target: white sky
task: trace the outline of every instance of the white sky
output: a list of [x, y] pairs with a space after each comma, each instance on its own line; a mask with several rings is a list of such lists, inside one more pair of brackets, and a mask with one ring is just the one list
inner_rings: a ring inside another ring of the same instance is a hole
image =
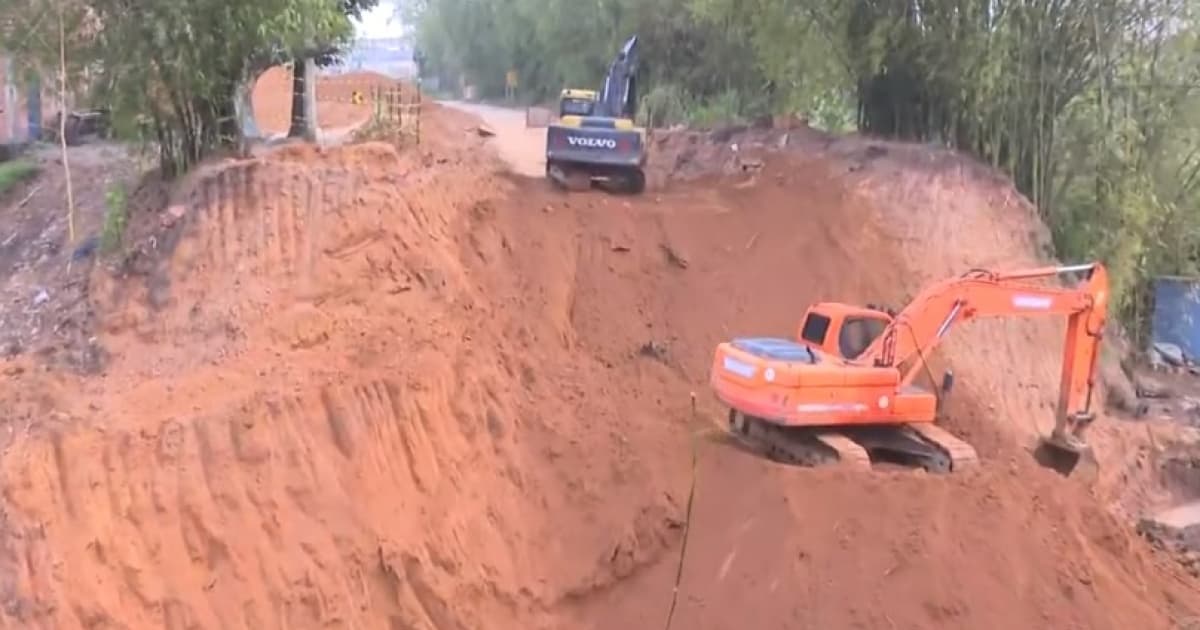
[[361, 20], [355, 22], [356, 31], [358, 36], [364, 38], [397, 37], [401, 35], [401, 23], [392, 19], [394, 8], [393, 4], [387, 0], [383, 0], [373, 9], [364, 13]]

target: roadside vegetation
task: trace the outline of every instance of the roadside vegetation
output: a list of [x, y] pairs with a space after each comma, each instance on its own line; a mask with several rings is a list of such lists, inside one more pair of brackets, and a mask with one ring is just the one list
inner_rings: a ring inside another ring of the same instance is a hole
[[[178, 176], [213, 152], [240, 146], [242, 129], [239, 122], [249, 115], [250, 92], [257, 77], [272, 65], [312, 58], [325, 65], [354, 36], [349, 17], [375, 4], [374, 0], [140, 0], [11, 0], [0, 4], [0, 43], [15, 59], [19, 85], [37, 78], [60, 95], [70, 90], [76, 104], [110, 109], [113, 129], [119, 138], [149, 142], [157, 147], [163, 175]], [[302, 75], [298, 74], [298, 90], [303, 90]]]
[[[158, 176], [169, 179], [182, 175], [211, 155], [247, 148], [246, 130], [253, 129], [252, 90], [259, 76], [274, 65], [293, 63], [292, 136], [306, 136], [310, 127], [304, 83], [305, 60], [328, 66], [353, 37], [351, 18], [374, 6], [378, 0], [71, 0], [9, 0], [0, 4], [0, 51], [13, 59], [11, 81], [22, 89], [39, 85], [49, 111], [91, 108], [108, 110], [110, 130], [115, 138], [158, 152]], [[119, 248], [128, 220], [124, 191], [109, 191], [103, 238], [106, 251]], [[75, 208], [67, 145], [63, 141], [61, 162], [67, 181], [65, 204], [71, 242], [75, 240]], [[58, 129], [47, 129], [48, 136], [66, 135], [61, 118]]]
[[38, 172], [38, 168], [37, 164], [31, 161], [23, 159], [11, 160], [13, 161], [0, 162], [0, 198], [21, 182], [33, 177]]
[[679, 122], [704, 125], [781, 113], [803, 113], [815, 127], [939, 144], [965, 151], [1007, 172], [1020, 190], [1035, 202], [1052, 230], [1058, 256], [1063, 259], [1101, 258], [1113, 269], [1116, 312], [1135, 334], [1145, 334], [1152, 277], [1200, 272], [1200, 63], [1200, 0], [908, 0], [611, 0], [586, 4], [568, 0], [403, 0], [398, 11], [413, 26], [426, 74], [446, 85], [473, 84], [483, 98], [503, 95], [506, 70], [517, 69], [525, 102], [547, 102], [564, 86], [597, 86], [618, 44], [632, 33], [642, 37], [642, 120], [660, 126]]

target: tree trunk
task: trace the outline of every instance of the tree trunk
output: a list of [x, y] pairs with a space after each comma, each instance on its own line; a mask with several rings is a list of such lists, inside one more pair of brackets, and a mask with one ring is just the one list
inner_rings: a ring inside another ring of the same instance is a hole
[[[221, 100], [214, 108], [214, 112], [217, 124], [217, 135], [214, 140], [217, 147], [222, 148], [240, 148], [244, 143], [244, 134], [243, 121], [239, 113], [243, 109], [239, 104], [239, 93], [244, 89], [239, 86], [226, 98]], [[208, 147], [204, 146], [204, 153], [208, 153]], [[206, 156], [201, 154], [201, 158]]]
[[292, 91], [291, 122], [288, 137], [293, 138], [305, 137], [307, 131], [306, 84], [305, 69], [305, 59], [296, 57], [293, 61], [292, 80]]
[[256, 119], [253, 102], [253, 93], [257, 80], [262, 72], [256, 71], [249, 74], [247, 78], [239, 82], [234, 89], [234, 97], [235, 117], [237, 118], [239, 131], [238, 140], [240, 146], [244, 146], [249, 142], [259, 139], [261, 135]]

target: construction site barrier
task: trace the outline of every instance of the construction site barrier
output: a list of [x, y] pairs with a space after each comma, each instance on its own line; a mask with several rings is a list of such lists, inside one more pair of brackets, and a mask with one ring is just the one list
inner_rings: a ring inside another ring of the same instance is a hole
[[421, 86], [403, 81], [383, 82], [341, 81], [337, 79], [324, 78], [318, 84], [316, 97], [318, 102], [339, 103], [369, 108], [370, 114], [369, 127], [393, 136], [393, 140], [399, 143], [410, 139], [419, 145], [421, 128], [421, 115], [423, 96]]

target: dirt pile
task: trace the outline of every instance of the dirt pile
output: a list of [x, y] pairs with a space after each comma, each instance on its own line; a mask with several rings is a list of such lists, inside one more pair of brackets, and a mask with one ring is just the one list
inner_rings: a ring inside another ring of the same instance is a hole
[[[841, 266], [845, 282], [830, 277], [831, 287], [820, 299], [852, 299], [901, 307], [926, 285], [973, 268], [1013, 269], [1058, 264], [1051, 256], [1051, 238], [1034, 207], [996, 172], [945, 149], [847, 136], [833, 136], [810, 128], [768, 129], [734, 127], [706, 132], [680, 131], [657, 132], [652, 142], [650, 177], [662, 190], [693, 186], [716, 173], [738, 182], [739, 191], [771, 186], [792, 193], [755, 201], [811, 211], [817, 202], [844, 208], [847, 198], [871, 210], [857, 219], [870, 225], [869, 229], [847, 222], [834, 234], [824, 210], [812, 216], [820, 232], [797, 228], [796, 239], [825, 257], [824, 248], [845, 249], [838, 241], [855, 238], [864, 229], [877, 245]], [[979, 320], [955, 329], [936, 354], [935, 371], [951, 366], [956, 374], [956, 396], [965, 402], [960, 415], [980, 404], [989, 421], [980, 426], [953, 427], [973, 442], [985, 457], [995, 444], [1002, 448], [1017, 443], [1031, 449], [1037, 436], [1050, 432], [1057, 397], [1065, 321], [1057, 319]], [[1092, 430], [1091, 439], [1105, 465], [1097, 490], [1111, 508], [1131, 517], [1164, 496], [1163, 487], [1146, 472], [1168, 464], [1162, 446], [1180, 441], [1178, 427], [1129, 423], [1117, 418], [1130, 415], [1116, 408]], [[1099, 399], [1113, 401], [1129, 410], [1135, 404], [1132, 385], [1122, 371], [1113, 348], [1106, 348]], [[805, 186], [822, 187], [821, 183], [800, 181], [805, 177], [825, 178], [844, 195], [842, 200], [809, 202]], [[846, 288], [861, 275], [881, 279], [865, 298]], [[794, 162], [819, 163], [826, 172], [810, 174]], [[807, 257], [791, 259], [792, 270], [810, 267]], [[779, 232], [786, 218], [755, 232]], [[790, 310], [788, 317], [798, 317], [800, 310]]]
[[[939, 358], [954, 367], [964, 383], [952, 404], [953, 430], [975, 442], [986, 465], [980, 474], [945, 480], [905, 474], [869, 478], [788, 470], [760, 462], [722, 443], [702, 445], [697, 505], [677, 627], [704, 628], [793, 624], [799, 627], [1023, 627], [1055, 624], [1102, 629], [1141, 622], [1169, 628], [1171, 614], [1196, 610], [1188, 586], [1137, 542], [1130, 525], [1112, 516], [1090, 492], [1033, 466], [1024, 447], [1053, 413], [1043, 402], [1054, 395], [1061, 325], [1054, 322], [992, 322], [963, 327]], [[619, 366], [626, 350], [650, 339], [666, 351], [667, 362], [702, 393], [713, 346], [736, 334], [792, 335], [803, 307], [817, 299], [901, 304], [926, 281], [976, 265], [1012, 267], [1039, 263], [1032, 215], [996, 182], [973, 180], [971, 172], [936, 164], [892, 176], [913, 158], [899, 153], [867, 168], [835, 156], [768, 156], [761, 167], [716, 185], [668, 186], [640, 205], [593, 195], [549, 203], [542, 217], [529, 213], [537, 196], [532, 187], [506, 216], [518, 222], [509, 233], [539, 235], [537, 225], [561, 225], [549, 236], [531, 236], [535, 254], [574, 247], [577, 254], [563, 258], [574, 280], [574, 330], [579, 344]], [[669, 599], [675, 566], [663, 562], [614, 592], [600, 595], [579, 609], [579, 622], [598, 628], [658, 623]], [[1108, 473], [1125, 465], [1102, 447]], [[722, 410], [705, 405], [703, 416], [719, 423]], [[848, 605], [842, 596], [850, 591], [872, 595]], [[1125, 427], [1108, 423], [1098, 434], [1120, 433]], [[952, 218], [927, 210], [945, 207]]]
[[[0, 286], [0, 358], [32, 353], [54, 365], [91, 373], [102, 371], [106, 353], [95, 335], [96, 319], [90, 295], [89, 275], [94, 263], [116, 239], [122, 217], [131, 209], [149, 207], [161, 210], [167, 187], [152, 171], [153, 156], [113, 142], [94, 142], [68, 148], [75, 208], [72, 217], [67, 211], [67, 179], [58, 147], [34, 147], [22, 157], [37, 163], [37, 175], [0, 196], [0, 276], [6, 280]], [[280, 67], [268, 73], [255, 96], [268, 125], [284, 132], [290, 113], [290, 75]], [[365, 107], [350, 108], [347, 102], [325, 101], [318, 103], [324, 126], [361, 122], [367, 114]], [[379, 81], [378, 75], [348, 76], [354, 80]], [[73, 222], [75, 241], [67, 238]]]
[[1158, 471], [1161, 476], [1160, 483], [1168, 499], [1159, 503], [1171, 506], [1140, 518], [1137, 529], [1147, 540], [1172, 554], [1193, 576], [1200, 577], [1200, 450], [1193, 445], [1190, 449], [1167, 448]]
[[1139, 522], [1138, 531], [1153, 544], [1176, 557], [1182, 567], [1195, 577], [1200, 578], [1200, 501], [1189, 505], [1181, 506]]
[[507, 302], [487, 294], [474, 276], [510, 246], [473, 228], [495, 212], [484, 201], [507, 187], [466, 151], [411, 161], [376, 143], [316, 155], [294, 150], [259, 160], [231, 162], [192, 183], [181, 212], [163, 212], [168, 228], [146, 252], [140, 279], [96, 282], [97, 307], [107, 314], [103, 338], [114, 359], [105, 377], [56, 386], [37, 372], [16, 370], [4, 384], [18, 434], [3, 461], [7, 533], [0, 559], [8, 626], [65, 628], [104, 625], [231, 628], [271, 626], [505, 627], [506, 618], [549, 628], [551, 608], [658, 557], [678, 529], [676, 484], [643, 484], [670, 476], [663, 463], [629, 443], [666, 445], [656, 433], [640, 438], [659, 416], [656, 384], [668, 376], [665, 368], [643, 365], [647, 394], [593, 398], [587, 394], [609, 388], [607, 365], [560, 350], [568, 334], [569, 294], [560, 290], [548, 313], [528, 323], [506, 315]]
[[[319, 104], [318, 123], [322, 129], [334, 130], [354, 126], [370, 116], [370, 108], [364, 103], [357, 103], [352, 99], [354, 91], [369, 90], [370, 86], [393, 81], [375, 73], [359, 73], [354, 75], [320, 76], [317, 87], [317, 99]], [[292, 76], [290, 67], [276, 66], [263, 73], [256, 82], [252, 98], [256, 119], [261, 133], [268, 135], [287, 133], [290, 126], [291, 114]]]
[[[1200, 611], [1195, 586], [1153, 555], [1084, 488], [1033, 466], [1016, 435], [1031, 435], [1053, 378], [1054, 324], [977, 326], [958, 337], [994, 347], [952, 346], [945, 357], [971, 386], [956, 398], [956, 429], [976, 442], [985, 463], [979, 472], [945, 479], [900, 472], [865, 476], [777, 467], [730, 446], [713, 430], [722, 416], [704, 386], [714, 343], [738, 333], [790, 335], [804, 306], [816, 299], [899, 302], [925, 280], [973, 264], [1017, 264], [1037, 259], [1030, 215], [1008, 204], [1003, 188], [941, 166], [903, 176], [899, 152], [861, 165], [833, 154], [769, 158], [740, 174], [626, 199], [594, 194], [563, 196], [534, 181], [503, 176], [463, 116], [431, 106], [420, 148], [402, 153], [378, 142], [322, 151], [302, 146], [212, 166], [178, 191], [171, 207], [141, 218], [140, 245], [128, 278], [94, 277], [92, 294], [111, 362], [103, 378], [75, 379], [12, 363], [0, 388], [11, 442], [0, 462], [6, 536], [0, 544], [0, 623], [5, 627], [257, 628], [261, 627], [568, 628], [656, 627], [669, 603], [688, 496], [693, 432], [699, 460], [696, 500], [675, 628], [1170, 627], [1173, 617]], [[963, 358], [983, 351], [987, 366]], [[937, 203], [956, 215], [928, 212]]]

